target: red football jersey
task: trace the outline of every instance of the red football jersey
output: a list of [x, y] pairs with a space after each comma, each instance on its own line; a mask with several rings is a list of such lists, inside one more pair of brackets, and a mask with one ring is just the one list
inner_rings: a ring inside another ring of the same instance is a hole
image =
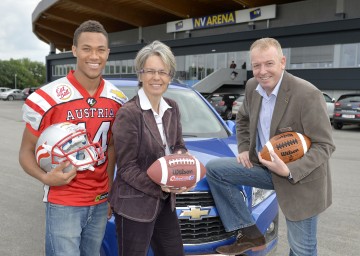
[[98, 204], [107, 200], [108, 191], [107, 158], [107, 147], [110, 139], [112, 126], [118, 109], [127, 101], [127, 97], [118, 89], [108, 81], [102, 79], [95, 95], [91, 96], [88, 93], [79, 83], [73, 75], [73, 70], [66, 77], [59, 79], [44, 86], [37, 90], [28, 97], [23, 107], [23, 118], [26, 123], [27, 128], [35, 135], [39, 137], [42, 131], [53, 124], [67, 121], [85, 127], [88, 133], [93, 142], [97, 142], [101, 145], [105, 155], [104, 160], [98, 163], [95, 167], [95, 171], [78, 171], [76, 176], [68, 185], [60, 186], [44, 186], [45, 193], [42, 201], [69, 206], [86, 206]]

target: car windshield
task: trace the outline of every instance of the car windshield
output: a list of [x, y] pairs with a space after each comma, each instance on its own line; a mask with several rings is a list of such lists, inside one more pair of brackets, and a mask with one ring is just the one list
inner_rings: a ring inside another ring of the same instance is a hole
[[326, 94], [323, 94], [324, 98], [326, 102], [332, 102], [332, 98]]
[[[229, 136], [227, 131], [219, 120], [200, 96], [191, 90], [178, 89], [169, 87], [164, 96], [170, 98], [174, 100], [178, 103], [181, 114], [181, 119], [183, 134], [184, 137], [192, 137], [207, 138], [211, 137], [220, 138], [225, 138]], [[122, 90], [129, 99], [136, 95], [138, 87], [118, 86], [119, 89]]]
[[360, 95], [343, 95], [345, 96], [341, 96], [338, 101], [342, 102], [343, 103], [358, 102], [360, 102]]

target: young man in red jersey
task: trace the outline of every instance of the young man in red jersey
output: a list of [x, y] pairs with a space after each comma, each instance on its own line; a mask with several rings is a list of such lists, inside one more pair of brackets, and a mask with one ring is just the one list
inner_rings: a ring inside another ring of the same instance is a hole
[[[81, 24], [74, 33], [72, 51], [77, 60], [76, 69], [67, 75], [40, 88], [28, 97], [23, 107], [23, 118], [26, 123], [19, 155], [19, 160], [23, 170], [43, 183], [45, 194], [43, 200], [46, 204], [46, 255], [98, 256], [106, 226], [107, 218], [111, 213], [107, 200], [108, 192], [113, 180], [115, 160], [111, 129], [116, 113], [127, 100], [126, 96], [112, 84], [102, 78], [101, 74], [108, 58], [109, 53], [107, 32], [99, 22], [90, 20]], [[105, 156], [103, 160], [94, 165], [95, 170], [77, 170], [73, 168], [68, 172], [63, 172], [63, 169], [72, 164], [65, 162], [61, 163], [49, 172], [45, 172], [38, 164], [35, 157], [35, 146], [40, 135], [50, 125], [63, 122], [70, 122], [86, 128], [88, 135], [92, 141], [100, 144]]]

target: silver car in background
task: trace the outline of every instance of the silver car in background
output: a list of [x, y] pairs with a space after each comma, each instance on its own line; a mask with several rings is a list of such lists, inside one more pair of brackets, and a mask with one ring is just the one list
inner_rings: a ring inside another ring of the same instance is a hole
[[24, 94], [23, 94], [22, 90], [16, 89], [11, 89], [0, 93], [0, 99], [4, 100], [8, 100], [11, 101], [16, 99], [21, 100], [24, 98]]

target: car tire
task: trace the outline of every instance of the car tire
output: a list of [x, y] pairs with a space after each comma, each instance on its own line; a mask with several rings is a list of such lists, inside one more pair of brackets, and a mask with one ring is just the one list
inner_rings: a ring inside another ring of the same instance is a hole
[[343, 123], [338, 122], [334, 122], [333, 125], [336, 130], [338, 130], [342, 129], [343, 125]]
[[13, 101], [14, 99], [14, 97], [12, 96], [8, 96], [7, 100], [8, 98], [8, 101]]
[[227, 120], [231, 120], [232, 118], [232, 110], [231, 109], [227, 109], [225, 113], [225, 119]]

